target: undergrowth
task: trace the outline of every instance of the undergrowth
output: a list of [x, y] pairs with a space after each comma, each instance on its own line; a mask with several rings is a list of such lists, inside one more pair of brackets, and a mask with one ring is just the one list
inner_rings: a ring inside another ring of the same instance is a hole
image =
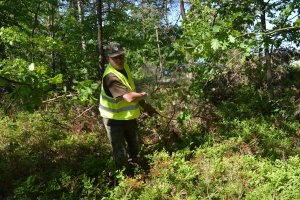
[[101, 196], [105, 194], [108, 186], [113, 181], [110, 177], [111, 170], [113, 166], [110, 156], [109, 147], [105, 139], [105, 134], [100, 128], [98, 132], [90, 132], [82, 131], [80, 132], [72, 131], [72, 128], [60, 113], [54, 113], [41, 111], [33, 113], [19, 113], [15, 118], [3, 117], [0, 121], [1, 132], [0, 141], [0, 196], [10, 199], [75, 199], [83, 197], [88, 198]]
[[[144, 114], [139, 120], [140, 128], [139, 134], [142, 144], [142, 153], [144, 163], [136, 169], [134, 177], [125, 176], [122, 171], [115, 170], [106, 134], [96, 111], [69, 104], [60, 104], [30, 113], [21, 112], [9, 117], [1, 110], [0, 117], [0, 199], [146, 199], [270, 199], [300, 199], [300, 166], [299, 81], [294, 75], [290, 80], [287, 75], [275, 81], [273, 85], [265, 86], [264, 81], [255, 79], [255, 70], [250, 72], [240, 71], [213, 71], [201, 67], [194, 76], [199, 79], [192, 80], [190, 86], [164, 87], [154, 93], [150, 101], [164, 116], [157, 115], [151, 118]], [[228, 78], [228, 74], [236, 74], [237, 80]]]

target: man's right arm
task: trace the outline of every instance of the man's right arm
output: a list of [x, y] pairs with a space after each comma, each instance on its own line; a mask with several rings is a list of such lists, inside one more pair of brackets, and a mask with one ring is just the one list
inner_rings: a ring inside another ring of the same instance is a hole
[[128, 102], [139, 101], [144, 99], [148, 96], [147, 93], [143, 92], [139, 93], [135, 92], [130, 92], [126, 87], [120, 80], [120, 79], [113, 74], [111, 73], [110, 73], [104, 77], [104, 88], [108, 88], [108, 89], [111, 94], [113, 98], [122, 98], [126, 101]]
[[123, 95], [123, 99], [128, 102], [139, 101], [140, 101], [146, 98], [149, 95], [145, 92], [140, 93], [134, 92], [131, 92], [127, 93]]

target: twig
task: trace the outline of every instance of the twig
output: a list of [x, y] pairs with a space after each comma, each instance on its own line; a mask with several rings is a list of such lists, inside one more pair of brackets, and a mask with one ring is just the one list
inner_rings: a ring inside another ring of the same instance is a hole
[[[52, 115], [51, 118], [54, 119], [54, 120], [46, 119], [44, 115], [41, 113], [41, 117], [44, 121], [49, 123], [56, 127], [58, 127], [65, 130], [70, 130], [70, 127], [68, 125], [64, 124], [63, 124], [58, 120], [55, 119], [57, 118], [53, 118], [54, 116]], [[47, 111], [48, 114], [57, 114], [56, 112], [51, 112]]]
[[173, 106], [173, 112], [171, 118], [170, 117], [166, 127], [168, 128], [170, 125], [171, 121], [175, 120], [173, 119], [175, 115], [176, 112], [176, 108], [174, 104]]
[[156, 85], [158, 87], [153, 88], [153, 91], [151, 91], [150, 96], [154, 94], [154, 93], [160, 89], [157, 85], [157, 82]]
[[54, 98], [43, 101], [42, 103], [49, 103], [58, 99], [65, 97], [72, 97], [75, 95], [71, 94], [67, 94], [69, 95], [64, 95], [58, 96]]
[[160, 74], [160, 79], [162, 76], [162, 71], [163, 73], [162, 66], [162, 58], [160, 48], [159, 41], [158, 30], [158, 26], [155, 26], [154, 28], [156, 32], [156, 39], [158, 52], [159, 60]]
[[287, 27], [283, 28], [270, 31], [266, 32], [256, 33], [254, 32], [246, 33], [238, 37], [242, 37], [244, 36], [253, 34], [256, 35], [268, 35], [278, 32], [289, 30], [296, 29], [296, 30], [300, 30], [300, 26], [294, 26], [290, 27]]
[[94, 105], [90, 107], [84, 111], [80, 114], [74, 119], [72, 120], [74, 121], [80, 117], [84, 114], [89, 111], [94, 107], [96, 106]]
[[293, 29], [300, 30], [300, 26], [292, 26], [294, 27], [289, 27], [278, 29], [271, 31], [263, 33], [261, 34], [267, 34], [265, 35], [271, 34], [277, 32], [289, 30]]

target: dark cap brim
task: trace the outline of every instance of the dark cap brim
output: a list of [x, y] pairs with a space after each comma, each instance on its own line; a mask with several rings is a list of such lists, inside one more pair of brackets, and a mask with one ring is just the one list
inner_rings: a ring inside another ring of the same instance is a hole
[[118, 51], [120, 52], [111, 53], [113, 54], [108, 54], [109, 57], [116, 57], [120, 55], [125, 54], [125, 51]]

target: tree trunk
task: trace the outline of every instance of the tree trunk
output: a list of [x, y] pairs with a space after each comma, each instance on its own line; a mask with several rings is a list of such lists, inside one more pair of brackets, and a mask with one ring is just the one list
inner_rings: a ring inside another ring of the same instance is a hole
[[[49, 3], [49, 6], [51, 11], [51, 15], [49, 15], [49, 19], [48, 17], [49, 23], [48, 32], [48, 36], [54, 39], [55, 35], [54, 30], [55, 32], [54, 27], [55, 16], [58, 6], [56, 3], [52, 2], [53, 3]], [[52, 70], [53, 74], [55, 74], [56, 70], [55, 54], [57, 54], [53, 51], [55, 50], [51, 50], [51, 60], [50, 67]]]
[[103, 7], [102, 0], [97, 0], [97, 9], [98, 27], [98, 51], [99, 67], [98, 68], [101, 78], [104, 71], [104, 60], [105, 58], [103, 46], [103, 36], [102, 17], [102, 9]]
[[[106, 13], [107, 11], [107, 16], [110, 16], [111, 14], [112, 9], [111, 8], [111, 0], [107, 0], [107, 9]], [[110, 34], [106, 35], [106, 41], [110, 41], [110, 35], [108, 35]]]
[[[77, 0], [78, 17], [79, 22], [82, 26], [83, 24], [84, 18], [83, 9], [82, 0]], [[86, 49], [86, 47], [85, 34], [84, 36], [85, 31], [83, 29], [81, 37], [81, 42], [82, 48], [85, 52]]]
[[111, 10], [111, 1], [109, 0], [107, 0], [107, 8], [108, 14]]
[[146, 33], [145, 18], [145, 11], [146, 5], [144, 4], [146, 4], [144, 0], [141, 0], [141, 18], [142, 22], [143, 36], [144, 40], [146, 40]]
[[34, 13], [33, 26], [32, 24], [31, 39], [32, 39], [31, 46], [31, 53], [30, 51], [31, 62], [34, 62], [34, 53], [33, 53], [35, 46], [33, 40], [35, 33], [35, 29], [37, 28], [38, 24], [38, 17], [40, 9], [41, 2], [39, 1], [41, 0], [38, 0], [37, 3], [36, 8], [36, 12]]
[[168, 2], [169, 4], [168, 0], [164, 0], [164, 13], [163, 11], [165, 19], [166, 27], [169, 28], [168, 12]]
[[180, 10], [182, 18], [185, 18], [186, 16], [186, 14], [184, 4], [184, 0], [180, 0]]
[[162, 58], [161, 54], [159, 41], [158, 28], [157, 26], [153, 27], [155, 28], [156, 34], [157, 45], [158, 51], [159, 61], [160, 73], [160, 77], [158, 78], [161, 78], [163, 73], [162, 64]]
[[265, 60], [265, 67], [267, 71], [267, 79], [269, 80], [271, 78], [270, 67], [270, 62], [269, 49], [268, 40], [267, 42], [268, 36], [264, 34], [267, 31], [266, 26], [266, 2], [265, 4], [264, 0], [259, 0], [259, 4], [260, 18], [260, 22], [261, 32], [263, 33], [262, 37], [263, 41], [263, 48]]
[[263, 66], [266, 74], [266, 78], [268, 87], [269, 98], [271, 99], [273, 98], [272, 79], [273, 79], [271, 62], [270, 57], [268, 40], [268, 36], [265, 33], [267, 32], [266, 23], [266, 15], [267, 3], [264, 2], [264, 0], [259, 0], [260, 21], [260, 25], [262, 34], [263, 44], [264, 58], [264, 62]]
[[[263, 33], [267, 33], [266, 32], [266, 3], [263, 1], [265, 0], [261, 0], [259, 1], [260, 15], [260, 22], [261, 30]], [[264, 54], [266, 57], [269, 53], [269, 48], [268, 44], [266, 40], [267, 40], [267, 36], [264, 34], [263, 35], [264, 50]]]

